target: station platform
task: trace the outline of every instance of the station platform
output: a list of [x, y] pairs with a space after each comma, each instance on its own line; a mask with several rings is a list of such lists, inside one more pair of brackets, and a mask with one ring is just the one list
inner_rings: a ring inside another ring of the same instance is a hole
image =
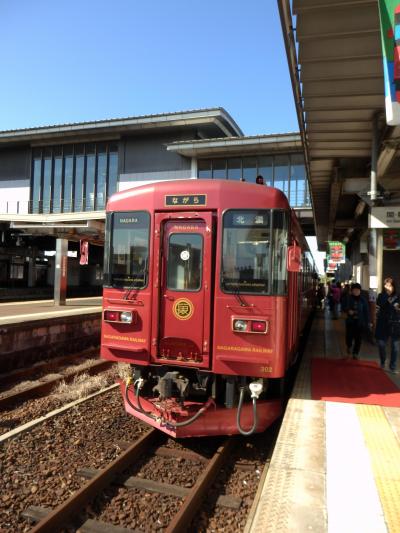
[[102, 297], [96, 296], [97, 297], [75, 298], [66, 299], [66, 306], [55, 305], [53, 300], [42, 300], [18, 302], [14, 302], [0, 303], [0, 325], [6, 325], [39, 320], [44, 320], [61, 317], [84, 315], [95, 313], [100, 313], [102, 309]]
[[377, 347], [363, 340], [359, 360], [354, 360], [347, 353], [345, 343], [345, 323], [343, 317], [333, 321], [328, 313], [320, 311], [314, 320], [292, 394], [288, 404], [269, 468], [265, 470], [245, 529], [246, 533], [308, 532], [329, 533], [392, 533], [400, 531], [400, 374], [391, 374], [380, 368]]
[[68, 298], [65, 306], [54, 305], [54, 300], [46, 300], [6, 303], [0, 303], [0, 365], [1, 371], [9, 371], [44, 359], [78, 352], [93, 347], [100, 346], [100, 337], [102, 302], [102, 297]]

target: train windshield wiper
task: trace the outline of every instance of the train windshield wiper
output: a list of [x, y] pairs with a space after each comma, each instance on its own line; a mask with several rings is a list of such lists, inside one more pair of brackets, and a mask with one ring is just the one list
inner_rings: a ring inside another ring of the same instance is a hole
[[[129, 296], [131, 291], [135, 289], [137, 290], [145, 287], [147, 283], [148, 270], [147, 265], [147, 261], [145, 261], [144, 269], [136, 271], [132, 273], [132, 281], [128, 287], [126, 289], [124, 294], [123, 299], [128, 299]], [[135, 285], [137, 284], [139, 279], [141, 284], [140, 286]], [[139, 278], [142, 277], [142, 279]]]
[[241, 307], [247, 307], [247, 305], [246, 303], [240, 294], [239, 287], [239, 285], [237, 285], [236, 290], [235, 288], [234, 294], [238, 300], [240, 304]]
[[[239, 283], [236, 283], [236, 287], [234, 287], [232, 292], [239, 302], [241, 307], [247, 307], [247, 305], [240, 293]], [[226, 290], [227, 290], [225, 278], [222, 278], [221, 283], [222, 287]], [[232, 283], [231, 283], [232, 285], [234, 284]]]

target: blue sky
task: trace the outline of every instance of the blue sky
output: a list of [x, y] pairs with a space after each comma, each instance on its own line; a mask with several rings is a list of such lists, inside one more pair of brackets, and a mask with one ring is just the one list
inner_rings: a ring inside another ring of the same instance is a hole
[[210, 107], [224, 107], [235, 119], [246, 135], [294, 131], [298, 129], [276, 0], [204, 0], [196, 2], [185, 0], [57, 0], [0, 0], [0, 63], [2, 71], [0, 90], [0, 130], [70, 122], [168, 112]]

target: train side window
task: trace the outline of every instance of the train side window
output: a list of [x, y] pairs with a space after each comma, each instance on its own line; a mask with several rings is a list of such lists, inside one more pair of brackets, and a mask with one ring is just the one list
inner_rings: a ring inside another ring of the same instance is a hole
[[167, 277], [167, 288], [171, 290], [180, 291], [199, 291], [201, 287], [202, 271], [203, 241], [202, 235], [198, 234], [180, 233], [172, 233], [169, 238], [168, 248]]
[[287, 212], [280, 210], [273, 210], [272, 231], [272, 248], [271, 252], [272, 256], [272, 294], [277, 295], [284, 295], [287, 291], [287, 266], [286, 262], [287, 258], [288, 222]]

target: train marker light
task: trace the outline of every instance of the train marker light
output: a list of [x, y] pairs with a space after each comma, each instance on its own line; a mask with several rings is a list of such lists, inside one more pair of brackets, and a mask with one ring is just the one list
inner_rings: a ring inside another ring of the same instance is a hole
[[108, 322], [117, 322], [129, 324], [132, 323], [132, 313], [133, 312], [129, 311], [104, 310], [104, 320]]
[[113, 322], [114, 321], [119, 321], [119, 312], [117, 311], [106, 310], [105, 312], [104, 310], [104, 320], [107, 321]]
[[247, 331], [247, 321], [245, 320], [238, 319], [233, 321], [233, 330], [236, 331], [243, 332]]
[[266, 333], [267, 331], [267, 323], [264, 321], [253, 321], [255, 320], [251, 321], [251, 331], [255, 333]]
[[232, 317], [232, 331], [240, 333], [246, 333], [267, 334], [268, 330], [269, 322], [266, 320], [249, 319], [241, 318], [236, 318]]

